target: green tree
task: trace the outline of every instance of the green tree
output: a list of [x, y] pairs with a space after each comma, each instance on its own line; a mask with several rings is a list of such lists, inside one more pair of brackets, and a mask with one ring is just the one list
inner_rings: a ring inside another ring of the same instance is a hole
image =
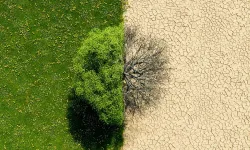
[[95, 109], [99, 116], [100, 120], [109, 125], [122, 125], [124, 118], [124, 108], [122, 87], [123, 69], [123, 57], [124, 33], [123, 24], [113, 27], [109, 27], [103, 30], [97, 29], [92, 30], [88, 35], [88, 37], [83, 41], [82, 45], [78, 51], [76, 56], [73, 61], [74, 63], [74, 70], [76, 74], [75, 89], [77, 95], [82, 97], [89, 104]]

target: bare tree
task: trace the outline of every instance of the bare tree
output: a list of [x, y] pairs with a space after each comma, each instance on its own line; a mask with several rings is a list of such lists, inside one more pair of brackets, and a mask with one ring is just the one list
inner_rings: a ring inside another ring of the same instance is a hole
[[150, 38], [138, 38], [137, 33], [138, 29], [129, 27], [125, 29], [125, 48], [124, 63], [125, 61], [124, 70], [124, 85], [123, 90], [124, 94], [125, 108], [128, 109], [134, 113], [136, 110], [140, 110], [145, 104], [149, 104], [154, 103], [154, 101], [158, 99], [159, 94], [157, 89], [159, 84], [160, 84], [165, 80], [162, 80], [166, 77], [166, 68], [167, 60], [166, 55], [163, 54], [164, 50], [166, 50], [164, 46], [160, 46], [158, 42]]

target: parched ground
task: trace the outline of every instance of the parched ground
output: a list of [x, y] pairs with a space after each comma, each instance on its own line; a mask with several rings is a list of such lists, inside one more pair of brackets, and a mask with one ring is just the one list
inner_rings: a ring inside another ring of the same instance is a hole
[[136, 114], [135, 117], [127, 113], [127, 124], [124, 135], [125, 141], [123, 148], [125, 150], [136, 150], [195, 149], [199, 150], [204, 149], [250, 149], [250, 0], [128, 0], [129, 6], [125, 14], [126, 26], [135, 25], [139, 26], [141, 34], [146, 35], [151, 35], [158, 39], [164, 39], [168, 47], [169, 67], [173, 68], [170, 73], [170, 80], [162, 93], [162, 98], [157, 106], [148, 108], [143, 115]]

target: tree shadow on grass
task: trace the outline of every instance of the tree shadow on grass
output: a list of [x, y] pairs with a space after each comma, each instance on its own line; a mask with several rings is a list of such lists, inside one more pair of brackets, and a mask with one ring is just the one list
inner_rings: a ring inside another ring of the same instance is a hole
[[77, 96], [76, 97], [75, 93], [73, 89], [69, 96], [69, 101], [67, 117], [69, 121], [69, 129], [71, 134], [76, 142], [79, 142], [84, 149], [91, 150], [104, 150], [111, 149], [116, 150], [120, 149], [123, 143], [123, 138], [122, 133], [123, 135], [124, 126], [121, 127], [117, 126], [113, 126], [107, 125], [100, 121], [96, 112], [84, 99]]

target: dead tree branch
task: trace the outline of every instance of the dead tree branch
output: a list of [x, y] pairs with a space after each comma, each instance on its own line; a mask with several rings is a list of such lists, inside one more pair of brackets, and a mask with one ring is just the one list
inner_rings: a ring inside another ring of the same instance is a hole
[[160, 46], [157, 42], [151, 39], [139, 38], [137, 36], [137, 29], [127, 28], [125, 30], [125, 48], [124, 63], [125, 61], [124, 70], [124, 76], [123, 76], [125, 83], [123, 88], [124, 94], [125, 107], [130, 110], [134, 112], [140, 109], [143, 105], [152, 103], [158, 98], [159, 94], [154, 93], [159, 84], [163, 83], [166, 73], [166, 69], [167, 59], [163, 52], [167, 49], [163, 46]]

